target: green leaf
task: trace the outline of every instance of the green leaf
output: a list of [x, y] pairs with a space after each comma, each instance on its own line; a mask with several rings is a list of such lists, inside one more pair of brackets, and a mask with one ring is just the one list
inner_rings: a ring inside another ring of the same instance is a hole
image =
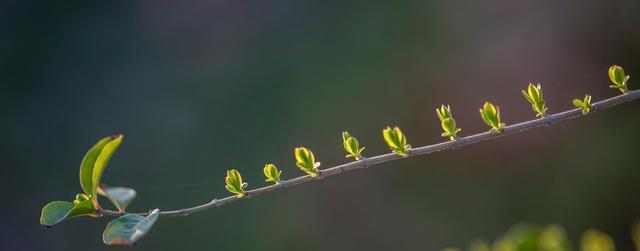
[[241, 175], [237, 170], [233, 169], [227, 171], [227, 175], [225, 179], [226, 184], [225, 188], [230, 192], [237, 195], [239, 197], [243, 197], [245, 194], [244, 189], [247, 185], [247, 183], [244, 183]]
[[585, 106], [583, 102], [584, 101], [582, 101], [578, 99], [574, 99], [573, 102], [574, 106], [578, 107], [579, 108], [583, 108]]
[[485, 122], [487, 125], [491, 126], [494, 131], [498, 133], [500, 133], [503, 129], [505, 125], [504, 123], [501, 123], [500, 116], [500, 111], [499, 107], [495, 106], [491, 103], [490, 102], [486, 102], [483, 107], [479, 110], [482, 118]]
[[321, 164], [319, 162], [315, 162], [315, 158], [312, 152], [308, 149], [304, 147], [297, 147], [294, 151], [295, 156], [296, 160], [296, 165], [303, 171], [313, 177], [315, 177], [319, 174], [318, 168]]
[[386, 127], [383, 131], [383, 136], [386, 142], [392, 151], [397, 154], [405, 157], [409, 155], [409, 149], [412, 147], [406, 143], [406, 138], [405, 136], [399, 127], [394, 127], [393, 129], [390, 127]]
[[80, 177], [80, 184], [83, 191], [87, 194], [91, 194], [92, 192], [93, 185], [92, 179], [95, 162], [105, 145], [114, 138], [110, 136], [111, 137], [106, 137], [100, 140], [86, 153], [81, 162], [79, 175]]
[[350, 136], [348, 132], [346, 132], [346, 131], [342, 133], [343, 141], [343, 146], [345, 150], [350, 154], [346, 155], [347, 158], [352, 157], [356, 160], [358, 160], [362, 157], [361, 154], [364, 149], [364, 147], [361, 148], [357, 139], [357, 138]]
[[97, 214], [94, 208], [91, 200], [85, 200], [77, 204], [71, 202], [63, 201], [54, 201], [49, 203], [43, 207], [40, 220], [40, 224], [44, 226], [49, 227], [53, 226], [67, 219], [73, 218], [79, 216], [87, 215], [96, 216]]
[[91, 196], [96, 206], [100, 206], [97, 199], [97, 192], [101, 179], [101, 177], [110, 159], [117, 149], [121, 143], [123, 139], [123, 135], [117, 135], [112, 137], [112, 140], [105, 144], [95, 162], [93, 170], [92, 179], [92, 189]]
[[120, 212], [124, 212], [126, 208], [130, 203], [136, 196], [136, 192], [134, 189], [125, 187], [109, 187], [103, 184], [99, 188], [98, 193], [103, 196], [107, 198]]
[[264, 168], [263, 167], [263, 172], [266, 178], [268, 178], [264, 181], [269, 182], [280, 183], [280, 176], [282, 172], [280, 169], [280, 172], [274, 164], [266, 164]]
[[615, 65], [614, 65], [609, 68], [608, 74], [611, 81], [614, 85], [610, 86], [612, 88], [618, 88], [622, 93], [626, 93], [628, 91], [626, 82], [628, 81], [629, 77], [630, 76], [626, 75], [622, 67]]
[[156, 221], [159, 215], [159, 209], [155, 209], [147, 217], [135, 214], [128, 214], [115, 219], [109, 223], [103, 233], [103, 242], [108, 245], [112, 245], [131, 246], [135, 244], [148, 233]]
[[582, 109], [582, 114], [585, 115], [589, 113], [593, 108], [592, 104], [591, 103], [591, 96], [586, 94], [584, 100], [574, 99], [573, 102], [574, 106], [575, 106]]

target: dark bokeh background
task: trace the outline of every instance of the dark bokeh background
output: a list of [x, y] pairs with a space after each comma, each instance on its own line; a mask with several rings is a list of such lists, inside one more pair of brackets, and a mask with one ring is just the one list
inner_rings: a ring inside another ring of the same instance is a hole
[[[109, 219], [80, 218], [46, 230], [37, 223], [41, 207], [50, 200], [71, 200], [79, 190], [77, 170], [84, 152], [102, 136], [123, 132], [127, 137], [102, 179], [109, 184], [136, 187], [139, 196], [130, 208], [140, 212], [151, 208], [172, 209], [198, 204], [227, 195], [223, 181], [226, 169], [239, 168], [252, 188], [264, 185], [261, 169], [267, 161], [282, 167], [286, 179], [302, 174], [293, 166], [293, 147], [308, 145], [325, 167], [345, 162], [339, 133], [346, 129], [359, 138], [369, 155], [388, 152], [381, 138], [381, 129], [388, 125], [401, 125], [414, 147], [443, 141], [434, 108], [443, 103], [450, 104], [464, 135], [487, 130], [477, 111], [486, 99], [500, 105], [506, 124], [535, 117], [519, 91], [530, 81], [542, 82], [551, 113], [571, 108], [571, 99], [590, 93], [596, 101], [618, 94], [608, 87], [607, 67], [620, 63], [631, 76], [630, 87], [636, 90], [640, 76], [640, 1], [385, 1], [130, 1], [6, 1], [0, 3], [0, 92], [2, 132], [0, 248], [4, 250], [106, 250], [100, 236]], [[446, 152], [388, 163], [366, 171], [357, 171], [183, 218], [162, 218], [136, 250], [436, 250], [444, 246], [463, 245], [473, 237], [495, 238], [519, 221], [564, 224], [574, 241], [590, 226], [612, 234], [621, 250], [630, 250], [629, 225], [640, 216], [638, 146], [640, 104], [634, 103], [554, 126]]]

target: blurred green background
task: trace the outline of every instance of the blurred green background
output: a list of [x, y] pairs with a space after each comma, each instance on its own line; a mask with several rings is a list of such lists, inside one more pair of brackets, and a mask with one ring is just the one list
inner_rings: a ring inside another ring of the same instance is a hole
[[[608, 87], [607, 67], [619, 63], [631, 76], [630, 89], [638, 89], [640, 76], [640, 1], [562, 1], [200, 1], [7, 1], [0, 3], [0, 93], [3, 139], [0, 144], [3, 159], [0, 169], [3, 204], [0, 215], [0, 250], [108, 250], [101, 240], [101, 232], [111, 218], [80, 218], [46, 229], [37, 223], [42, 205], [51, 200], [71, 200], [80, 189], [77, 174], [81, 157], [100, 137], [120, 132], [127, 137], [102, 178], [108, 185], [136, 187], [139, 196], [130, 207], [133, 211], [182, 208], [228, 195], [223, 186], [226, 169], [239, 169], [251, 188], [264, 185], [261, 168], [269, 161], [284, 169], [283, 179], [301, 175], [294, 165], [293, 148], [302, 144], [312, 149], [325, 168], [345, 162], [340, 133], [345, 129], [358, 138], [369, 156], [388, 152], [380, 132], [386, 125], [402, 127], [411, 145], [420, 146], [443, 141], [434, 108], [449, 103], [464, 136], [487, 130], [477, 111], [486, 99], [499, 105], [507, 125], [535, 117], [520, 91], [530, 82], [542, 82], [550, 114], [571, 108], [571, 100], [590, 93], [596, 101], [619, 94]], [[366, 171], [357, 171], [182, 218], [163, 217], [135, 250], [435, 250], [448, 246], [463, 246], [476, 236], [494, 240], [517, 222], [564, 225], [574, 244], [587, 228], [594, 227], [611, 234], [620, 250], [632, 250], [629, 225], [640, 216], [638, 144], [640, 137], [638, 102], [553, 126], [455, 150], [388, 163]]]

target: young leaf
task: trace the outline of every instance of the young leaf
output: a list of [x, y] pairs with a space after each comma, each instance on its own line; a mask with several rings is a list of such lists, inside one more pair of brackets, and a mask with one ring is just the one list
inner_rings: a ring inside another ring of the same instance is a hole
[[545, 103], [543, 96], [542, 89], [540, 84], [534, 85], [531, 82], [526, 90], [528, 91], [522, 90], [523, 95], [532, 106], [532, 108], [536, 113], [537, 111], [537, 117], [544, 117], [548, 108], [546, 108]]
[[107, 198], [120, 212], [124, 212], [126, 208], [130, 203], [136, 196], [136, 192], [134, 189], [125, 187], [109, 187], [103, 184], [98, 188], [98, 194], [103, 196]]
[[393, 129], [390, 127], [386, 127], [388, 128], [383, 129], [383, 136], [386, 142], [390, 148], [393, 152], [404, 157], [408, 156], [411, 146], [407, 144], [406, 137], [402, 132], [399, 127], [394, 127]]
[[120, 217], [109, 222], [103, 233], [103, 242], [108, 245], [134, 246], [142, 237], [148, 233], [156, 221], [159, 215], [159, 209], [155, 209], [147, 217], [135, 214], [128, 214]]
[[240, 174], [237, 170], [233, 169], [227, 171], [227, 175], [225, 179], [226, 184], [225, 188], [230, 192], [237, 195], [239, 197], [243, 197], [245, 194], [244, 188], [246, 188], [248, 184], [243, 182], [243, 180]]
[[266, 178], [268, 178], [264, 181], [269, 182], [273, 182], [277, 184], [280, 183], [280, 176], [282, 172], [280, 169], [280, 172], [274, 164], [266, 164], [264, 168], [263, 167], [263, 172]]
[[100, 140], [86, 153], [81, 162], [79, 175], [80, 177], [80, 183], [81, 187], [85, 194], [91, 194], [93, 186], [92, 179], [95, 162], [98, 157], [102, 151], [102, 150], [107, 143], [113, 140], [113, 136], [109, 136], [104, 138]]
[[495, 106], [491, 103], [490, 102], [486, 102], [483, 107], [483, 108], [480, 109], [480, 113], [482, 118], [485, 122], [487, 125], [491, 126], [493, 131], [500, 133], [504, 129], [505, 125], [504, 123], [501, 123], [499, 107]]
[[99, 207], [97, 192], [101, 179], [101, 177], [110, 159], [113, 154], [117, 149], [121, 143], [123, 139], [123, 135], [115, 135], [117, 136], [112, 136], [110, 141], [106, 143], [100, 152], [95, 161], [92, 171], [91, 181], [91, 185], [92, 189], [90, 195], [94, 203], [94, 206]]
[[440, 109], [436, 108], [436, 112], [441, 122], [441, 126], [444, 132], [442, 134], [443, 137], [448, 137], [452, 140], [454, 140], [458, 137], [456, 136], [461, 130], [460, 128], [456, 128], [456, 123], [452, 116], [450, 106], [448, 106], [442, 105]]
[[294, 152], [296, 160], [296, 165], [303, 171], [312, 177], [316, 177], [319, 172], [318, 167], [320, 166], [320, 162], [315, 162], [315, 158], [312, 152], [308, 149], [304, 147], [295, 148]]
[[73, 218], [79, 216], [97, 216], [97, 213], [94, 208], [93, 204], [91, 200], [86, 199], [86, 200], [75, 203], [64, 201], [54, 201], [49, 203], [43, 207], [40, 219], [40, 224], [44, 226], [49, 227], [53, 226], [67, 219]]
[[592, 104], [591, 103], [591, 96], [588, 95], [587, 94], [583, 100], [575, 99], [573, 101], [574, 106], [575, 106], [582, 109], [582, 114], [585, 115], [589, 113], [593, 108]]
[[594, 229], [586, 231], [583, 235], [581, 239], [581, 251], [615, 251], [614, 243], [610, 236], [604, 233]]
[[614, 65], [609, 68], [608, 73], [609, 77], [611, 81], [614, 85], [610, 85], [610, 88], [618, 88], [622, 93], [626, 93], [628, 91], [627, 84], [628, 79], [629, 81], [629, 76], [624, 74], [625, 73], [622, 67], [615, 65]]
[[354, 137], [350, 136], [348, 132], [344, 131], [342, 134], [343, 140], [343, 146], [344, 148], [349, 154], [345, 156], [347, 158], [352, 157], [356, 160], [357, 160], [361, 159], [362, 155], [361, 156], [362, 151], [365, 149], [364, 147], [360, 148], [358, 140]]

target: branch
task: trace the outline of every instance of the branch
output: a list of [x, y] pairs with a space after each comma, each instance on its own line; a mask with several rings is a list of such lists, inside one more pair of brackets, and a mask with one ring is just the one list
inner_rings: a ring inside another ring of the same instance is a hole
[[[504, 136], [522, 132], [539, 127], [548, 126], [563, 121], [583, 116], [581, 109], [573, 109], [566, 111], [549, 115], [542, 118], [528, 121], [508, 126], [500, 133], [492, 131], [485, 132], [465, 137], [461, 137], [456, 140], [410, 149], [408, 156], [404, 157], [394, 153], [390, 153], [366, 158], [356, 161], [324, 169], [320, 171], [317, 177], [312, 177], [308, 175], [298, 177], [275, 184], [247, 191], [245, 197], [231, 196], [220, 199], [215, 199], [207, 203], [189, 208], [181, 209], [170, 211], [162, 211], [158, 214], [166, 216], [186, 216], [194, 213], [221, 206], [244, 199], [281, 189], [283, 189], [311, 181], [316, 181], [331, 176], [337, 175], [344, 172], [371, 167], [382, 163], [404, 158], [428, 154], [440, 151], [456, 149], [464, 146], [489, 140]], [[593, 112], [604, 110], [621, 104], [633, 101], [640, 98], [640, 90], [636, 90], [598, 102], [593, 103]], [[131, 213], [120, 212], [104, 209], [100, 209], [100, 213], [105, 215], [120, 216]], [[148, 215], [148, 213], [135, 213], [141, 215]]]

